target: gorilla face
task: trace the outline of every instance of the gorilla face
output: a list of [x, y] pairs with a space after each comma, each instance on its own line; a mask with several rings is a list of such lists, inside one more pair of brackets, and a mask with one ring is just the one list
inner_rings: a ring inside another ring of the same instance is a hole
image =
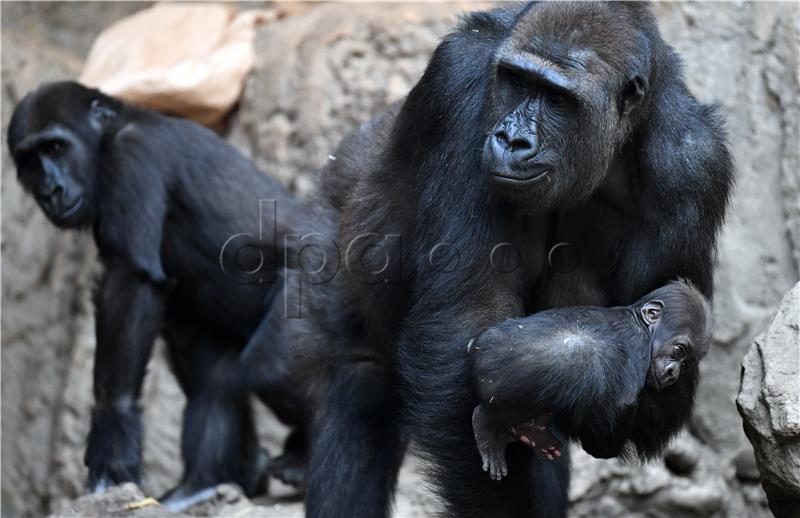
[[[523, 201], [527, 210], [539, 212], [581, 201], [597, 189], [607, 175], [612, 160], [624, 143], [630, 128], [629, 116], [644, 97], [646, 81], [638, 73], [615, 69], [591, 44], [589, 30], [584, 34], [580, 18], [574, 21], [567, 44], [561, 36], [549, 40], [541, 35], [563, 34], [563, 26], [557, 33], [548, 29], [547, 7], [534, 11], [529, 19], [500, 46], [495, 57], [495, 76], [493, 80], [490, 114], [497, 121], [484, 142], [483, 163], [496, 191], [502, 195]], [[627, 63], [636, 63], [632, 56]]]
[[650, 389], [661, 390], [675, 383], [683, 372], [692, 367], [696, 367], [697, 362], [706, 355], [712, 340], [713, 332], [713, 316], [709, 302], [690, 284], [680, 281], [674, 281], [654, 292], [654, 299], [644, 303], [640, 310], [641, 317], [651, 333], [652, 343], [652, 359], [645, 383]]
[[531, 62], [503, 61], [498, 64], [496, 84], [501, 110], [507, 113], [495, 125], [487, 137], [484, 148], [484, 161], [494, 182], [501, 186], [516, 188], [548, 181], [553, 174], [563, 167], [561, 150], [564, 145], [564, 137], [577, 130], [577, 120], [578, 102], [569, 90], [555, 83], [539, 83], [540, 76], [532, 74], [529, 66]]
[[98, 166], [96, 159], [104, 129], [115, 114], [107, 97], [95, 90], [90, 90], [90, 97], [77, 85], [45, 85], [27, 96], [15, 110], [9, 129], [8, 144], [16, 165], [19, 180], [25, 190], [31, 194], [49, 219], [62, 229], [86, 226], [92, 223], [95, 202], [93, 198]]
[[14, 160], [17, 166], [19, 180], [25, 189], [34, 196], [37, 203], [53, 223], [62, 228], [75, 227], [87, 223], [88, 208], [92, 205], [92, 191], [90, 181], [95, 175], [95, 164], [85, 145], [68, 130], [57, 126], [31, 135], [19, 142], [13, 149]]

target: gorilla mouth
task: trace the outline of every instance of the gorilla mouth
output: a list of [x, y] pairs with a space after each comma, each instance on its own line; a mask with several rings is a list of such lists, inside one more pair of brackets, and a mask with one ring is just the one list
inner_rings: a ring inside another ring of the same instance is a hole
[[548, 175], [553, 171], [549, 168], [543, 168], [541, 169], [537, 169], [526, 175], [521, 175], [515, 174], [505, 171], [492, 171], [491, 174], [498, 183], [510, 185], [525, 185], [535, 183], [549, 178]]
[[652, 364], [647, 371], [646, 380], [646, 386], [656, 391], [660, 391], [662, 389], [662, 385], [658, 377], [653, 371]]
[[58, 219], [63, 221], [68, 219], [72, 216], [76, 214], [83, 206], [84, 198], [80, 197], [69, 207], [65, 210], [61, 211], [57, 216]]

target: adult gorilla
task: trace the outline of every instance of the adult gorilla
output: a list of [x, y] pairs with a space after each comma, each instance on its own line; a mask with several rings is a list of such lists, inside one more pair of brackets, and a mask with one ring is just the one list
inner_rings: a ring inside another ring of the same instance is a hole
[[[688, 93], [677, 54], [662, 40], [648, 4], [547, 2], [471, 14], [437, 48], [425, 73], [401, 107], [375, 119], [345, 140], [323, 176], [323, 193], [338, 217], [340, 250], [345, 253], [346, 268], [311, 301], [311, 336], [299, 336], [298, 361], [327, 365], [313, 389], [317, 407], [307, 491], [309, 516], [378, 516], [385, 515], [408, 437], [430, 463], [430, 475], [452, 516], [563, 516], [567, 505], [568, 459], [542, 460], [519, 442], [508, 446], [509, 476], [498, 483], [481, 470], [470, 415], [478, 400], [467, 373], [466, 346], [471, 339], [497, 323], [548, 308], [581, 305], [625, 305], [678, 276], [688, 279], [707, 296], [711, 296], [713, 255], [733, 176], [719, 116]], [[570, 435], [594, 456], [609, 457], [629, 452], [647, 458], [657, 455], [690, 415], [699, 373], [693, 365], [670, 388], [640, 392], [635, 409], [605, 428], [577, 429]], [[310, 331], [290, 320], [289, 333]], [[536, 334], [534, 325], [513, 330]]]
[[[139, 398], [154, 340], [160, 333], [167, 341], [169, 362], [187, 398], [181, 448], [186, 468], [181, 485], [166, 497], [166, 503], [176, 510], [212, 493], [215, 483], [238, 482], [249, 495], [265, 491], [266, 459], [258, 448], [249, 398], [237, 357], [261, 322], [276, 292], [276, 271], [284, 257], [296, 256], [283, 246], [285, 235], [302, 226], [305, 212], [280, 183], [258, 171], [253, 164], [212, 132], [193, 123], [137, 108], [73, 82], [46, 84], [25, 97], [15, 110], [9, 127], [8, 142], [18, 170], [18, 178], [53, 223], [64, 229], [93, 229], [104, 271], [95, 294], [97, 346], [94, 369], [94, 406], [85, 459], [89, 472], [89, 490], [101, 490], [112, 484], [141, 480], [141, 431]], [[262, 332], [258, 339], [269, 359], [262, 364], [258, 394], [289, 425], [301, 425], [303, 408], [286, 381], [278, 345]], [[304, 441], [297, 431], [289, 442], [289, 454], [272, 462], [271, 471], [287, 480], [302, 471]], [[274, 200], [261, 215], [259, 201]]]

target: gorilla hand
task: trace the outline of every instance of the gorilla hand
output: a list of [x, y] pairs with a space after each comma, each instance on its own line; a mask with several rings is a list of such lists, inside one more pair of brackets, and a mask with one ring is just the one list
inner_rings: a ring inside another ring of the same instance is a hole
[[84, 462], [89, 471], [87, 486], [88, 491], [103, 493], [109, 487], [126, 482], [141, 484], [141, 427], [139, 411], [135, 409], [115, 409], [95, 408], [92, 413], [92, 422]]

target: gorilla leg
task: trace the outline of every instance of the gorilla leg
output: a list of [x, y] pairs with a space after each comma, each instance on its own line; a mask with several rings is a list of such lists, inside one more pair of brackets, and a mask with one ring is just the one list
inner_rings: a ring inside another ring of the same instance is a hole
[[296, 411], [299, 407], [294, 403], [284, 404], [295, 399], [283, 394], [272, 391], [267, 393], [262, 392], [257, 395], [263, 403], [273, 411], [280, 421], [289, 426], [295, 426], [285, 440], [282, 453], [269, 461], [267, 468], [269, 474], [286, 484], [296, 487], [301, 488], [305, 485], [306, 474], [308, 441], [305, 431], [306, 427], [303, 417]]
[[[569, 479], [569, 460], [566, 447], [558, 459], [552, 461], [535, 457], [532, 449], [519, 442], [510, 443], [505, 451], [508, 464], [508, 476], [499, 481], [492, 480], [487, 472], [483, 471], [471, 427], [459, 425], [459, 434], [447, 433], [435, 450], [431, 449], [435, 462], [432, 474], [447, 505], [448, 516], [471, 518], [514, 518], [519, 517], [542, 518], [557, 518], [566, 516], [568, 503], [567, 494]], [[469, 419], [451, 420], [452, 423], [463, 422], [469, 423]], [[559, 440], [567, 440], [558, 434]]]
[[446, 506], [446, 515], [462, 518], [514, 518], [526, 516], [541, 516], [531, 512], [527, 504], [528, 496], [532, 486], [529, 466], [532, 461], [532, 451], [521, 443], [510, 443], [506, 450], [508, 475], [500, 481], [490, 479], [489, 473], [483, 471], [481, 461], [470, 424], [470, 419], [461, 415], [450, 419], [452, 429], [440, 436], [424, 438], [426, 455], [432, 462], [429, 476]]
[[539, 500], [550, 502], [553, 498], [545, 492], [557, 495], [565, 492], [548, 468], [552, 467], [534, 460], [534, 451], [521, 442], [512, 442], [504, 449], [508, 474], [500, 480], [493, 480], [483, 466], [470, 416], [476, 402], [468, 380], [465, 354], [453, 347], [450, 354], [441, 356], [442, 363], [431, 369], [437, 376], [419, 376], [422, 365], [420, 355], [405, 355], [406, 365], [404, 386], [410, 395], [406, 400], [408, 420], [403, 422], [405, 433], [413, 439], [428, 466], [427, 475], [444, 504], [445, 515], [462, 518], [508, 518], [550, 516], [564, 516], [556, 511], [551, 515], [538, 512]]
[[180, 485], [163, 497], [165, 505], [173, 511], [183, 509], [214, 496], [214, 486], [220, 483], [231, 482], [239, 484], [249, 497], [266, 492], [266, 466], [268, 459], [265, 451], [259, 449], [248, 393], [242, 385], [237, 351], [230, 349], [226, 350], [219, 340], [214, 339], [211, 332], [200, 332], [181, 326], [179, 333], [173, 324], [166, 332], [169, 359], [178, 380], [187, 397], [181, 442], [181, 449], [184, 462], [184, 474]]
[[280, 455], [270, 459], [267, 468], [269, 474], [284, 483], [298, 488], [303, 489], [305, 485], [308, 459], [307, 456], [307, 437], [301, 430], [296, 429], [291, 431], [284, 443], [283, 450]]
[[281, 302], [272, 306], [251, 337], [241, 354], [239, 360], [246, 384], [275, 415], [282, 423], [293, 428], [285, 443], [282, 454], [270, 460], [268, 470], [270, 474], [285, 483], [297, 487], [304, 486], [307, 460], [307, 440], [306, 436], [307, 418], [305, 414], [305, 398], [297, 379], [291, 376], [289, 370], [289, 349], [286, 337], [287, 326], [304, 324], [285, 321]]
[[[410, 410], [410, 419], [405, 424], [407, 433], [413, 436], [425, 460], [429, 461], [428, 477], [445, 505], [445, 515], [462, 518], [557, 518], [566, 516], [569, 475], [569, 461], [565, 447], [561, 457], [552, 461], [535, 457], [533, 449], [518, 441], [509, 443], [505, 449], [508, 475], [500, 480], [493, 480], [488, 472], [483, 470], [469, 409], [475, 406], [470, 387], [451, 384], [447, 390], [438, 392], [439, 400], [423, 399], [423, 394], [419, 393]], [[553, 429], [555, 437], [565, 443], [567, 439]]]
[[[570, 476], [569, 446], [565, 446], [561, 451], [561, 456], [553, 461], [541, 458], [533, 458], [530, 467], [530, 489], [529, 504], [532, 511], [531, 516], [538, 518], [554, 518], [566, 516], [569, 504], [568, 497], [568, 491]], [[566, 439], [559, 436], [562, 444], [567, 445]]]
[[370, 361], [360, 361], [338, 367], [332, 374], [310, 434], [310, 457], [306, 496], [307, 515], [312, 518], [387, 517], [405, 446], [398, 433], [397, 408], [391, 393], [390, 375], [385, 368]]

